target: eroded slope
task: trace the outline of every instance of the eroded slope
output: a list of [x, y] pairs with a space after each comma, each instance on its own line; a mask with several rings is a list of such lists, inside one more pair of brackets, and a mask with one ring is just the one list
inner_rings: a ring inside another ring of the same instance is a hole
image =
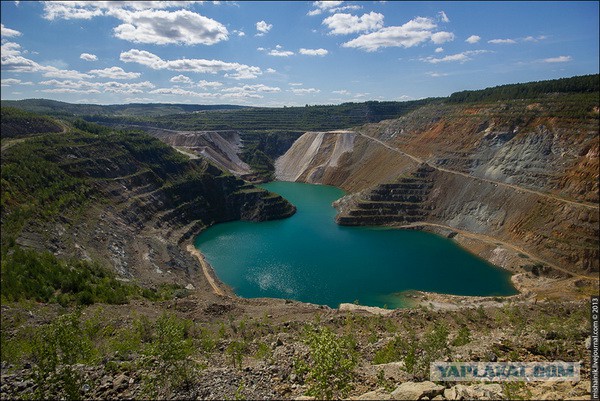
[[[561, 271], [584, 275], [598, 270], [598, 98], [591, 95], [561, 95], [538, 101], [512, 101], [470, 105], [434, 105], [426, 106], [401, 118], [362, 126], [345, 133], [305, 133], [276, 164], [278, 178], [339, 186], [352, 193], [337, 203], [339, 211], [338, 220], [341, 224], [362, 225], [382, 224], [391, 225], [444, 227], [444, 232], [474, 234], [487, 241], [485, 247], [469, 245], [459, 234], [457, 239], [494, 263], [508, 267], [529, 266], [541, 263]], [[337, 158], [337, 163], [331, 163], [334, 147], [342, 138], [352, 136], [354, 145]]]

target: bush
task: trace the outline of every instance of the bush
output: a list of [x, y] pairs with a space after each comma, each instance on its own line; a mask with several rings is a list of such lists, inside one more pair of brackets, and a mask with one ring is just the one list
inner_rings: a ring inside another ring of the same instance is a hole
[[345, 397], [351, 389], [350, 385], [353, 375], [353, 371], [357, 364], [357, 356], [351, 341], [348, 338], [336, 336], [331, 330], [326, 328], [320, 328], [315, 331], [309, 331], [306, 341], [310, 349], [310, 360], [305, 368], [306, 372], [306, 382], [310, 385], [307, 394], [317, 397], [319, 399], [331, 399], [334, 397]]
[[34, 376], [37, 386], [35, 398], [57, 397], [62, 393], [66, 399], [79, 399], [82, 380], [81, 374], [73, 368], [76, 363], [87, 361], [91, 357], [93, 347], [80, 325], [80, 311], [58, 317], [52, 324], [42, 327], [37, 333], [34, 339], [32, 352], [36, 364]]

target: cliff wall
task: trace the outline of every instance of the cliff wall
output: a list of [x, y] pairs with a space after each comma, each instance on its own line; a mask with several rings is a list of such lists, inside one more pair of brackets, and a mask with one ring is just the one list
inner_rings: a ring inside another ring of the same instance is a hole
[[286, 217], [294, 213], [295, 208], [281, 197], [246, 183], [203, 159], [190, 160], [162, 142], [145, 134], [127, 134], [106, 132], [98, 135], [75, 131], [59, 135], [47, 134], [16, 143], [2, 150], [2, 239], [3, 248], [13, 243], [66, 256], [97, 260], [108, 264], [125, 278], [136, 279], [144, 283], [176, 282], [206, 285], [205, 279], [194, 279], [198, 269], [198, 262], [187, 253], [181, 243], [212, 224], [239, 219], [258, 221]]
[[[426, 223], [455, 230], [494, 239], [511, 247], [518, 265], [527, 266], [541, 261], [568, 272], [583, 274], [599, 271], [598, 224], [598, 109], [583, 110], [579, 118], [561, 117], [556, 109], [579, 106], [566, 98], [554, 103], [532, 103], [523, 101], [474, 105], [433, 105], [424, 107], [399, 119], [365, 125], [344, 133], [306, 133], [276, 163], [276, 174], [279, 179], [336, 185], [351, 193], [337, 202], [339, 223], [349, 225], [382, 225], [415, 226]], [[333, 148], [345, 137], [352, 144], [332, 163]]]

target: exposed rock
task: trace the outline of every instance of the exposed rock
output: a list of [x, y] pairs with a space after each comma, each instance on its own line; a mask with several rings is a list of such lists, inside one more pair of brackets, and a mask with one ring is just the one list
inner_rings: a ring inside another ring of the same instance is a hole
[[449, 400], [470, 400], [474, 399], [483, 400], [497, 400], [504, 399], [502, 385], [493, 383], [495, 384], [478, 384], [471, 386], [467, 386], [459, 384], [449, 389], [443, 390], [444, 397]]
[[357, 397], [351, 398], [349, 399], [354, 400], [390, 400], [392, 399], [392, 395], [388, 392], [382, 389], [377, 389], [377, 390], [369, 392], [368, 392]]
[[393, 309], [386, 309], [382, 308], [359, 305], [348, 303], [342, 303], [339, 307], [339, 311], [364, 311], [372, 314], [381, 315], [387, 315], [393, 312]]
[[424, 397], [432, 398], [443, 393], [444, 391], [444, 387], [429, 381], [422, 382], [409, 382], [403, 383], [392, 392], [391, 395], [392, 399], [397, 400], [418, 400]]

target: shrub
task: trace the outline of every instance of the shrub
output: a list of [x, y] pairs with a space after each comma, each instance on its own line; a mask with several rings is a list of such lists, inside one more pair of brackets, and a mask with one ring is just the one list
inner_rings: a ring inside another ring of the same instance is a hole
[[310, 385], [307, 394], [322, 399], [331, 399], [334, 397], [345, 397], [351, 389], [350, 385], [353, 375], [353, 371], [357, 364], [357, 358], [356, 353], [350, 341], [344, 337], [339, 337], [327, 328], [321, 328], [314, 331], [309, 331], [306, 341], [310, 349], [310, 360], [307, 367], [306, 382]]

